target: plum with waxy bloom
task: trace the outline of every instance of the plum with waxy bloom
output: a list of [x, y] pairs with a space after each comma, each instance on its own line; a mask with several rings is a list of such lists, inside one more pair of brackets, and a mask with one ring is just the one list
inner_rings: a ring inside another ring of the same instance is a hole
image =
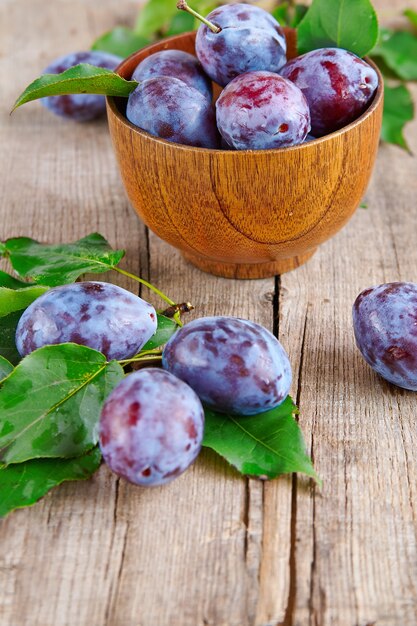
[[58, 344], [69, 342], [87, 346], [101, 352], [110, 360], [114, 359], [121, 360], [130, 358], [137, 354], [155, 332], [157, 327], [157, 319], [154, 307], [129, 291], [112, 284], [101, 282], [86, 281], [52, 288], [34, 301], [25, 311], [19, 321], [16, 331], [16, 345], [20, 354], [24, 356], [45, 345]]
[[209, 14], [206, 19], [221, 30], [213, 33], [208, 26], [203, 23], [198, 29], [196, 39], [196, 53], [206, 73], [219, 85], [224, 86], [237, 76], [249, 71], [262, 70], [277, 72], [286, 62], [286, 40], [280, 25], [271, 14], [260, 8], [249, 4], [237, 3], [218, 7]]
[[169, 482], [184, 472], [198, 456], [203, 436], [204, 422], [204, 412], [200, 401], [195, 393], [188, 385], [169, 373], [160, 369], [146, 368], [127, 376], [112, 392], [105, 402], [100, 418], [99, 435], [100, 447], [105, 461], [113, 472], [135, 484], [143, 486], [153, 486], [162, 485]]
[[285, 147], [302, 143], [310, 130], [310, 114], [306, 99], [303, 94], [293, 83], [278, 75], [271, 72], [261, 71], [245, 73], [231, 81], [224, 89], [216, 103], [217, 122], [220, 133], [227, 144], [238, 150], [249, 149], [268, 149]]
[[220, 316], [201, 318], [188, 323], [169, 340], [164, 349], [162, 363], [164, 368], [185, 382], [193, 388], [203, 403], [212, 408], [221, 412], [242, 415], [253, 415], [276, 407], [287, 397], [291, 383], [291, 367], [286, 352], [278, 340], [266, 329], [260, 325], [250, 321], [237, 318]]
[[158, 77], [146, 79], [129, 95], [126, 113], [127, 118], [130, 122], [153, 135], [168, 141], [197, 147], [210, 148], [219, 148], [220, 138], [216, 125], [214, 109], [212, 105], [201, 92], [176, 78], [165, 76]]
[[154, 53], [139, 63], [132, 75], [131, 80], [141, 82], [149, 78], [155, 78], [161, 76], [169, 76], [180, 80], [189, 86], [199, 90], [211, 103], [212, 97], [212, 85], [211, 81], [205, 73], [198, 59], [193, 55], [181, 50], [167, 49]]
[[335, 131], [352, 122], [364, 112], [370, 103], [378, 85], [378, 76], [375, 70], [366, 62], [347, 50], [336, 48], [323, 48], [306, 53], [291, 60], [280, 70], [280, 74], [294, 83], [303, 93], [306, 98], [310, 108], [311, 118], [311, 132], [314, 137], [320, 137]]
[[369, 288], [361, 292], [355, 301], [353, 308], [353, 325], [357, 345], [367, 363], [379, 374], [391, 383], [412, 391], [417, 391], [417, 284], [406, 282], [393, 282]]

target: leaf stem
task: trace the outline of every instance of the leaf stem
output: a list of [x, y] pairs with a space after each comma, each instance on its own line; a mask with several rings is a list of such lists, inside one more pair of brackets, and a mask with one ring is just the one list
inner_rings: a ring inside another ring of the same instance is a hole
[[141, 357], [132, 357], [131, 359], [127, 359], [119, 361], [118, 362], [121, 366], [130, 365], [128, 364], [134, 363], [138, 363], [150, 361], [161, 362], [162, 358], [162, 353], [158, 355], [147, 355], [145, 354]]
[[158, 348], [154, 349], [153, 349], [141, 352], [131, 358], [119, 361], [118, 360], [119, 364], [124, 364], [129, 363], [133, 361], [140, 360], [145, 357], [149, 355], [152, 356], [158, 356], [158, 357], [162, 356], [162, 351]]
[[161, 291], [150, 283], [139, 277], [127, 271], [116, 266], [111, 269], [113, 269], [121, 274], [130, 278], [142, 284], [155, 293], [163, 300], [171, 306], [176, 306], [176, 303], [173, 301]]
[[[131, 273], [114, 265], [113, 270], [142, 284], [155, 293], [163, 300], [171, 306], [176, 307], [176, 303], [167, 296], [161, 291], [153, 285], [145, 280]], [[178, 326], [182, 327], [183, 325], [180, 318], [180, 311], [178, 311], [173, 317]]]

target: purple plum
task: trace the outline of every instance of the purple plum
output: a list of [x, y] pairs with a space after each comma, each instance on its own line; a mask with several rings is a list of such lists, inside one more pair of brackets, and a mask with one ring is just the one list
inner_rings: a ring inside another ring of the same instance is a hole
[[155, 78], [159, 76], [169, 76], [180, 80], [199, 91], [211, 102], [212, 98], [212, 85], [211, 81], [205, 73], [200, 63], [196, 57], [181, 50], [169, 49], [157, 52], [144, 59], [137, 67], [133, 73], [131, 79], [141, 82], [149, 78]]
[[[42, 104], [53, 113], [59, 116], [76, 121], [81, 122], [89, 121], [99, 117], [104, 114], [106, 109], [104, 96], [92, 94], [70, 94], [72, 95], [49, 96], [41, 99]], [[114, 70], [121, 62], [123, 58], [105, 52], [97, 51], [87, 51], [83, 52], [77, 52], [60, 57], [51, 63], [43, 72], [43, 74], [59, 74], [72, 67], [81, 63], [85, 63], [107, 69]]]
[[204, 425], [204, 413], [200, 400], [191, 388], [173, 375], [160, 369], [145, 368], [128, 376], [118, 384], [106, 400], [101, 414], [99, 430], [100, 447], [105, 461], [113, 472], [135, 484], [145, 486], [155, 486], [167, 483], [184, 472], [196, 458], [201, 448]]
[[367, 63], [352, 53], [343, 49], [333, 48], [323, 48], [306, 53], [291, 60], [278, 72], [299, 87], [305, 96], [310, 107], [312, 136], [321, 137], [337, 130], [353, 121], [363, 113], [370, 103], [378, 85], [378, 76], [374, 69]]
[[405, 282], [393, 282], [366, 289], [359, 294], [353, 306], [353, 325], [357, 345], [367, 363], [379, 374], [388, 381], [400, 387], [417, 392], [417, 284]]
[[24, 356], [45, 345], [69, 342], [87, 346], [101, 352], [110, 360], [114, 359], [121, 360], [130, 358], [137, 353], [156, 331], [157, 321], [155, 309], [151, 305], [132, 293], [115, 285], [102, 282], [81, 282], [51, 289], [34, 301], [25, 311], [19, 321], [16, 331], [16, 345], [20, 354]]
[[310, 117], [309, 108], [302, 92], [291, 82], [272, 72], [258, 71], [247, 73], [237, 77], [225, 87], [216, 103], [217, 115], [217, 124], [220, 132], [227, 144], [239, 150], [248, 149], [264, 149], [279, 148], [298, 144], [303, 142], [310, 129]]
[[195, 320], [185, 325], [169, 340], [164, 349], [162, 363], [164, 368], [191, 386], [204, 404], [220, 412], [242, 415], [254, 415], [271, 409], [282, 403], [288, 394], [291, 383], [291, 367], [286, 353], [279, 341], [265, 328], [253, 322], [233, 317], [207, 317]]
[[214, 107], [201, 92], [176, 78], [164, 76], [159, 77], [146, 79], [129, 95], [126, 113], [127, 118], [130, 122], [153, 135], [169, 141], [191, 146], [207, 148], [219, 148], [220, 138], [216, 125]]
[[279, 24], [270, 14], [259, 7], [247, 4], [238, 3], [218, 7], [209, 14], [206, 19], [221, 30], [214, 33], [206, 24], [202, 24], [198, 30], [196, 40], [196, 53], [206, 73], [219, 85], [224, 86], [237, 76], [249, 71], [260, 70], [278, 72], [286, 62], [286, 41], [282, 29]]

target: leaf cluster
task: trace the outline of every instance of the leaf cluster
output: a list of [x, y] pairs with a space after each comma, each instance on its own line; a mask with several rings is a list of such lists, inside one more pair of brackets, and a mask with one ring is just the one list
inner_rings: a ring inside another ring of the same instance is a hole
[[[87, 347], [70, 343], [42, 347], [22, 359], [16, 349], [14, 335], [21, 314], [35, 299], [52, 287], [71, 283], [87, 272], [98, 274], [110, 270], [126, 273], [117, 266], [125, 254], [123, 250], [113, 250], [101, 235], [94, 233], [71, 244], [45, 245], [27, 237], [12, 238], [0, 244], [0, 255], [8, 259], [19, 278], [0, 272], [0, 517], [14, 509], [34, 503], [52, 488], [64, 481], [88, 478], [99, 467], [101, 456], [97, 446], [99, 416], [106, 397], [126, 374], [126, 370], [134, 363], [146, 364], [147, 359], [160, 357], [160, 349], [178, 329], [177, 322], [158, 313], [157, 331], [137, 356], [125, 362], [108, 361], [104, 355]], [[307, 454], [301, 431], [294, 417], [297, 408], [289, 397], [280, 407], [264, 414], [249, 418], [223, 415], [207, 409], [204, 445], [213, 449], [244, 474], [270, 478], [289, 472], [301, 472], [318, 480]], [[131, 276], [153, 289], [171, 303], [169, 298], [138, 277]]]
[[381, 136], [384, 141], [397, 145], [409, 151], [408, 146], [403, 133], [405, 125], [414, 118], [414, 106], [411, 94], [407, 86], [406, 81], [417, 81], [417, 11], [410, 9], [404, 10], [404, 16], [408, 19], [411, 30], [405, 30], [381, 29], [378, 42], [371, 54], [373, 60], [377, 63], [385, 78], [383, 123]]

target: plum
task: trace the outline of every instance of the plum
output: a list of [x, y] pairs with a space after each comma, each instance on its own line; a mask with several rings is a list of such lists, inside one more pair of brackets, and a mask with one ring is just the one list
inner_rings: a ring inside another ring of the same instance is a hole
[[142, 347], [155, 332], [157, 327], [157, 321], [155, 309], [151, 305], [132, 293], [112, 284], [101, 282], [86, 281], [52, 288], [34, 301], [24, 312], [16, 328], [16, 345], [20, 354], [24, 356], [43, 346], [68, 342], [84, 345], [102, 352], [110, 360], [114, 359], [121, 360], [130, 358], [139, 352]]
[[192, 321], [180, 329], [167, 343], [163, 352], [162, 364], [165, 369], [190, 385], [205, 405], [221, 412], [242, 415], [254, 415], [276, 407], [287, 397], [291, 383], [291, 367], [286, 352], [280, 343], [267, 329], [253, 322], [233, 317], [220, 316], [202, 318]]
[[246, 149], [264, 149], [279, 148], [298, 144], [303, 142], [310, 129], [310, 117], [309, 108], [302, 92], [293, 83], [274, 73], [263, 71], [256, 71], [247, 73], [237, 77], [226, 86], [216, 103], [217, 117], [217, 124], [220, 132], [227, 144], [239, 150]]
[[286, 63], [286, 41], [281, 27], [275, 18], [266, 11], [253, 5], [240, 3], [224, 5], [213, 10], [206, 18], [202, 18], [194, 11], [190, 10], [186, 2], [181, 0], [177, 4], [178, 8], [188, 11], [204, 22], [197, 31], [196, 42], [196, 53], [206, 73], [217, 83], [222, 86], [227, 85], [235, 77], [248, 71], [261, 70], [276, 72]]
[[378, 76], [374, 69], [367, 63], [352, 53], [343, 49], [333, 48], [323, 48], [306, 53], [291, 60], [279, 71], [281, 75], [290, 80], [301, 89], [306, 98], [310, 108], [311, 118], [311, 132], [314, 137], [321, 137], [337, 130], [353, 121], [363, 113], [370, 103], [378, 85]]
[[[92, 94], [68, 94], [70, 95], [50, 96], [41, 99], [41, 103], [49, 110], [56, 115], [79, 122], [89, 121], [99, 117], [105, 113], [106, 108], [104, 96]], [[85, 63], [104, 68], [114, 70], [123, 59], [115, 55], [100, 51], [87, 51], [72, 53], [58, 58], [54, 61], [44, 70], [43, 74], [59, 74], [72, 67], [81, 63]]]
[[417, 284], [406, 282], [393, 282], [369, 288], [361, 292], [356, 299], [353, 308], [353, 325], [357, 345], [366, 362], [379, 374], [388, 381], [408, 390], [417, 391]]
[[176, 78], [165, 76], [158, 77], [146, 79], [129, 95], [126, 114], [129, 121], [137, 126], [153, 135], [169, 141], [191, 146], [207, 148], [219, 148], [220, 138], [216, 125], [214, 108], [204, 95], [199, 91]]
[[210, 80], [196, 57], [184, 51], [172, 49], [167, 49], [155, 53], [144, 59], [136, 68], [132, 75], [131, 79], [136, 81], [141, 82], [149, 78], [155, 78], [159, 76], [169, 76], [180, 80], [199, 91], [211, 102], [212, 98], [212, 85]]
[[204, 425], [204, 413], [200, 400], [191, 388], [173, 375], [160, 369], [146, 368], [128, 376], [118, 384], [106, 400], [101, 413], [99, 431], [100, 447], [105, 461], [113, 472], [135, 484], [145, 486], [155, 486], [167, 483], [184, 472], [195, 459], [200, 451]]

